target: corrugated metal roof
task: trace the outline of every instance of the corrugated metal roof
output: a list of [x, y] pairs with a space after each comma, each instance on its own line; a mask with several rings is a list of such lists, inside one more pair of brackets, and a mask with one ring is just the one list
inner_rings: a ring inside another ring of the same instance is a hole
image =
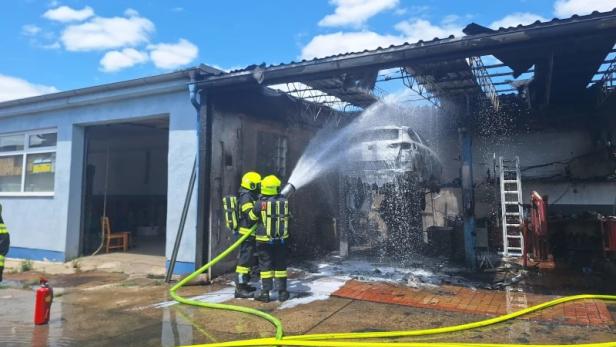
[[[229, 71], [230, 74], [254, 70], [256, 68], [266, 69], [290, 66], [312, 62], [317, 62], [330, 59], [365, 53], [371, 53], [384, 52], [402, 47], [430, 45], [442, 42], [459, 39], [452, 35], [446, 38], [435, 38], [431, 40], [420, 40], [414, 43], [405, 42], [399, 45], [391, 45], [387, 47], [378, 47], [375, 49], [352, 52], [347, 52], [318, 58], [314, 58], [310, 60], [305, 59], [298, 61], [293, 61], [285, 63], [273, 64], [268, 65], [265, 63], [258, 65], [251, 65], [241, 69]], [[567, 24], [573, 22], [598, 19], [604, 16], [608, 16], [616, 14], [616, 8], [608, 12], [603, 12], [595, 11], [587, 15], [574, 15], [565, 19], [553, 18], [552, 20], [543, 22], [538, 20], [531, 24], [527, 25], [520, 25], [504, 28], [502, 27], [496, 30], [490, 30], [490, 33], [502, 33], [520, 31], [531, 29]], [[476, 36], [481, 34], [474, 35], [466, 35], [462, 37]], [[469, 26], [477, 24], [471, 23]]]
[[61, 99], [66, 99], [106, 92], [119, 91], [125, 89], [152, 85], [177, 81], [181, 81], [179, 85], [185, 86], [187, 79], [188, 81], [190, 71], [194, 71], [196, 68], [187, 68], [179, 71], [144, 77], [93, 86], [69, 90], [17, 99], [0, 102], [0, 110], [27, 104], [39, 103]]
[[[208, 74], [200, 84], [206, 87], [227, 87], [246, 83], [267, 85], [280, 83], [301, 82], [317, 88], [325, 86], [328, 94], [345, 95], [346, 101], [361, 106], [375, 101], [359, 95], [360, 99], [350, 96], [348, 88], [333, 88], [332, 83], [327, 83], [331, 78], [356, 73], [365, 69], [379, 70], [394, 67], [411, 67], [417, 75], [439, 90], [439, 98], [453, 96], [460, 92], [468, 93], [474, 91], [479, 94], [482, 90], [468, 71], [467, 57], [494, 55], [513, 70], [514, 77], [527, 71], [531, 66], [536, 65], [534, 73], [541, 77], [545, 75], [548, 79], [538, 78], [531, 87], [531, 96], [537, 104], [548, 103], [552, 100], [568, 100], [559, 96], [584, 93], [588, 80], [598, 67], [616, 41], [616, 9], [608, 12], [595, 12], [582, 16], [575, 15], [565, 19], [553, 19], [545, 22], [537, 21], [528, 25], [521, 25], [493, 30], [471, 22], [464, 30], [467, 35], [460, 37], [435, 38], [431, 40], [395, 45], [357, 52], [349, 52], [315, 59], [268, 65], [264, 63], [250, 66], [224, 74]], [[564, 72], [571, 76], [552, 88], [552, 74], [555, 81]], [[584, 69], [573, 62], [591, 59]], [[545, 58], [551, 56], [554, 64], [545, 65]], [[463, 70], [457, 65], [466, 65]], [[420, 68], [433, 65], [430, 69]]]

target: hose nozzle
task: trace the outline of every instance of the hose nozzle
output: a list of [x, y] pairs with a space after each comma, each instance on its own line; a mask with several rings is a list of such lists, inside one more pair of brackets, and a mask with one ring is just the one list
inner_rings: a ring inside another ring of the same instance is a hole
[[280, 194], [286, 198], [288, 198], [287, 199], [295, 193], [296, 189], [296, 188], [293, 184], [289, 183], [287, 183], [282, 190]]

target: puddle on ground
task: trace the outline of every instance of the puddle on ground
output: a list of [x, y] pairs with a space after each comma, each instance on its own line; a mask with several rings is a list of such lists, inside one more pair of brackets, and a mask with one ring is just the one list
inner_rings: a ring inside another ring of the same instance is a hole
[[[51, 320], [48, 326], [33, 326], [34, 289], [23, 289], [23, 283], [19, 281], [4, 283], [0, 292], [0, 306], [3, 310], [0, 325], [0, 346], [173, 346], [271, 336], [274, 332], [270, 324], [257, 318], [235, 313], [210, 310], [183, 305], [155, 305], [169, 301], [166, 285], [128, 280], [122, 282], [95, 276], [94, 283], [84, 283], [80, 280], [67, 279], [61, 283], [80, 284], [62, 292], [53, 302]], [[263, 304], [248, 300], [235, 300], [229, 287], [224, 282], [208, 286], [191, 286], [182, 291], [189, 297], [199, 296], [205, 300], [214, 297], [237, 304], [261, 309], [272, 313], [282, 320], [289, 334], [308, 331], [312, 333], [325, 332], [393, 330], [437, 327], [484, 319], [484, 316], [380, 304], [329, 297], [329, 293], [351, 276], [359, 275], [372, 277], [376, 280], [421, 277], [423, 283], [430, 283], [433, 274], [416, 271], [406, 272], [393, 267], [368, 265], [361, 263], [321, 263], [314, 266], [315, 272], [307, 272], [291, 281], [291, 289], [302, 294], [285, 304], [273, 303]], [[435, 341], [539, 343], [574, 343], [616, 340], [616, 326], [604, 327], [571, 326], [548, 322], [517, 321], [492, 327], [453, 335], [430, 337]]]

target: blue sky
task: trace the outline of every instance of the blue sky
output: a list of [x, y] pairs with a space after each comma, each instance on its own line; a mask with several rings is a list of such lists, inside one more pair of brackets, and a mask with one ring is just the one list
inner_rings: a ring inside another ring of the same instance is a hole
[[4, 10], [0, 16], [0, 35], [3, 45], [0, 61], [0, 101], [158, 74], [204, 63], [226, 69], [237, 68], [256, 63], [278, 63], [411, 41], [461, 34], [461, 29], [470, 22], [495, 27], [529, 23], [535, 20], [589, 13], [595, 9], [604, 11], [616, 7], [616, 0], [394, 0], [237, 0], [215, 1], [182, 0], [176, 1], [17, 0], [4, 2]]

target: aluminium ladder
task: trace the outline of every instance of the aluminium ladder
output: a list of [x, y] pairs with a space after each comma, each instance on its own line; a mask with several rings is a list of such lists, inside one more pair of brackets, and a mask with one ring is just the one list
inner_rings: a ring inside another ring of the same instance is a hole
[[519, 157], [516, 156], [514, 160], [507, 160], [499, 157], [501, 211], [501, 219], [503, 238], [503, 251], [502, 255], [505, 257], [518, 257], [522, 256], [524, 242], [523, 235], [521, 230], [523, 218], [522, 191], [521, 184], [521, 175], [519, 163]]

